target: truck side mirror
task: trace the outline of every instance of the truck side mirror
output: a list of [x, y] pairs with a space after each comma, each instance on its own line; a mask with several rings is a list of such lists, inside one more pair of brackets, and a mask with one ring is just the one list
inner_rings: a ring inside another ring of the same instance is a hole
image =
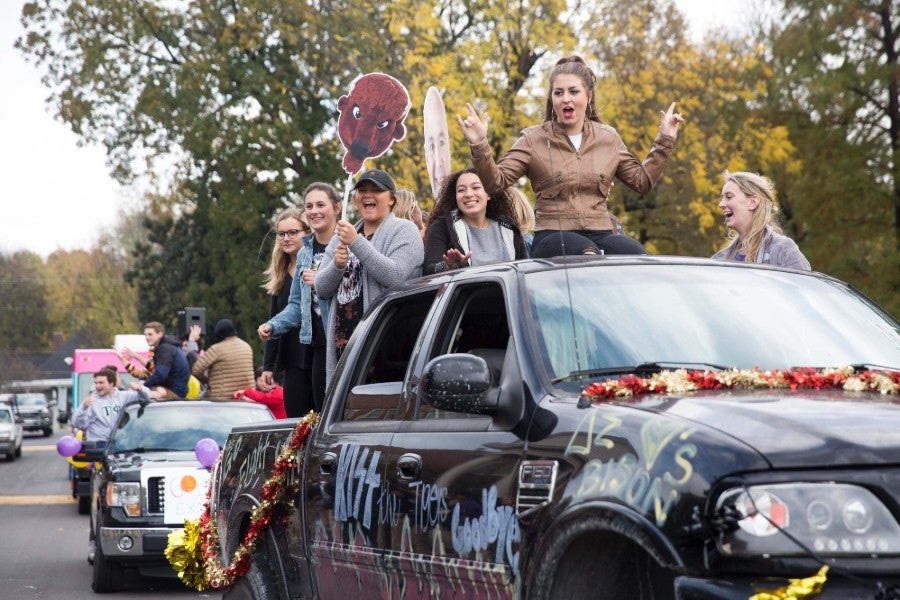
[[491, 388], [492, 376], [486, 361], [481, 357], [466, 353], [440, 355], [427, 363], [424, 369], [420, 388], [424, 401], [438, 409], [455, 412], [474, 414], [488, 414], [493, 412], [497, 407], [486, 405], [483, 400], [485, 392]]
[[84, 441], [82, 447], [82, 451], [77, 455], [80, 459], [82, 454], [86, 460], [91, 462], [98, 461], [102, 461], [106, 453], [107, 445], [107, 441]]

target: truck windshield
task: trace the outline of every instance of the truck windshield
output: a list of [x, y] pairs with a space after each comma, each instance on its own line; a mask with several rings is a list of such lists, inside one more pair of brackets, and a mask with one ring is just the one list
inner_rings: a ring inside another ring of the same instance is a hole
[[269, 412], [251, 404], [244, 406], [234, 404], [186, 406], [182, 403], [162, 403], [158, 406], [150, 405], [144, 408], [131, 406], [121, 416], [108, 448], [108, 453], [158, 449], [173, 451], [193, 451], [198, 441], [204, 438], [213, 438], [221, 448], [233, 426], [273, 419]]
[[588, 381], [662, 368], [692, 368], [787, 369], [797, 367], [837, 367], [856, 365], [900, 370], [900, 324], [889, 315], [842, 284], [816, 276], [724, 265], [606, 265], [583, 265], [525, 275], [527, 292], [541, 359], [549, 377], [566, 390], [577, 391]]

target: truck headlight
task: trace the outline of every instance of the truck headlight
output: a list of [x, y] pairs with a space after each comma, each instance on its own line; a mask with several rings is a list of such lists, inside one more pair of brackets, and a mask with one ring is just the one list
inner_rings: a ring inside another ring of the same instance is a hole
[[141, 516], [141, 492], [140, 483], [134, 482], [112, 482], [107, 485], [107, 490], [106, 498], [108, 506], [113, 507], [122, 507], [128, 516]]
[[743, 517], [737, 522], [738, 528], [731, 532], [720, 534], [717, 544], [720, 551], [729, 556], [773, 555], [807, 555], [806, 551], [780, 532], [785, 531], [822, 556], [875, 556], [887, 554], [900, 554], [900, 526], [881, 501], [865, 488], [855, 485], [825, 482], [760, 485], [729, 489], [717, 500], [717, 509], [731, 508]]
[[0, 431], [0, 440], [8, 441], [8, 440], [12, 439], [11, 432], [7, 431]]

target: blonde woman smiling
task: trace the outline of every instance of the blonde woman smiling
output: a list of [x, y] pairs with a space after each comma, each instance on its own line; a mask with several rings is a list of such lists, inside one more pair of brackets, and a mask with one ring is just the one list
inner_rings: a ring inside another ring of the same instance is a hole
[[811, 270], [810, 264], [793, 240], [785, 236], [775, 220], [778, 210], [774, 185], [772, 181], [756, 173], [742, 172], [726, 173], [719, 204], [727, 226], [731, 231], [729, 245], [714, 255], [714, 259], [776, 265], [801, 270]]

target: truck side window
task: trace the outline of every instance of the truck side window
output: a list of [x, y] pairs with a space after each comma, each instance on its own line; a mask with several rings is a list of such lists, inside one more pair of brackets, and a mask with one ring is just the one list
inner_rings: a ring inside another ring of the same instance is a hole
[[375, 330], [369, 335], [354, 376], [353, 385], [344, 405], [343, 420], [389, 420], [396, 419], [404, 381], [418, 337], [423, 329], [426, 318], [437, 294], [435, 289], [397, 299], [381, 310]]
[[[437, 331], [443, 333], [438, 335], [429, 355], [429, 359], [445, 354], [454, 353], [471, 353], [482, 357], [487, 361], [498, 383], [510, 334], [505, 301], [501, 286], [497, 283], [481, 282], [477, 284], [463, 286], [456, 290], [454, 297]], [[479, 416], [439, 410], [424, 403], [420, 403], [418, 419], [427, 419], [469, 418]]]

